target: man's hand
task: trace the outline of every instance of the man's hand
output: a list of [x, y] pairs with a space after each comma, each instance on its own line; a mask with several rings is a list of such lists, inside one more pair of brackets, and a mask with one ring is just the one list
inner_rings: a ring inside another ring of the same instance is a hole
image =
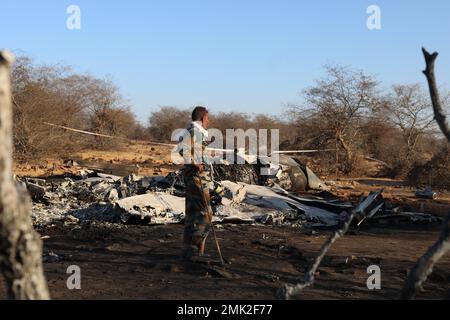
[[196, 169], [198, 173], [200, 173], [204, 172], [204, 170], [205, 168], [203, 164], [193, 164], [193, 165]]

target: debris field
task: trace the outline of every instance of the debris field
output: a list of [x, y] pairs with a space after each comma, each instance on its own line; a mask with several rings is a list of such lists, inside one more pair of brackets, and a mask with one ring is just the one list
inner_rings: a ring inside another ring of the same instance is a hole
[[[184, 187], [182, 171], [172, 172], [165, 176], [138, 176], [134, 174], [119, 176], [103, 173], [99, 170], [82, 169], [78, 173], [44, 178], [15, 177], [17, 181], [26, 185], [33, 200], [33, 223], [44, 239], [44, 265], [53, 299], [90, 299], [122, 298], [136, 299], [275, 299], [277, 290], [285, 283], [301, 282], [317, 251], [331, 233], [342, 225], [351, 210], [357, 211], [356, 218], [349, 232], [332, 247], [317, 272], [315, 285], [303, 293], [302, 299], [397, 299], [409, 269], [437, 236], [442, 215], [422, 212], [383, 198], [383, 186], [356, 198], [341, 198], [336, 190], [348, 188], [333, 181], [322, 181], [309, 168], [286, 157], [276, 175], [269, 177], [259, 176], [257, 166], [216, 166], [216, 177], [224, 192], [213, 201], [214, 221], [223, 253], [230, 265], [220, 266], [212, 239], [208, 239], [207, 250], [212, 257], [208, 263], [187, 263], [180, 260], [184, 213]], [[418, 296], [425, 299], [450, 299], [450, 257], [444, 257]], [[366, 289], [367, 267], [374, 264], [380, 266], [383, 273], [382, 289], [373, 291]], [[82, 290], [68, 290], [65, 283], [67, 277], [66, 270], [69, 265], [79, 265], [82, 271]]]

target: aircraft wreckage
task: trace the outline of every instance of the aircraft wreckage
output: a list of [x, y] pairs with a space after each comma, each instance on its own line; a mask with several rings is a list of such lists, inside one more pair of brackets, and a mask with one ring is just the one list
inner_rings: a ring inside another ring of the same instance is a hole
[[[381, 190], [360, 199], [359, 203], [353, 203], [336, 198], [329, 191], [332, 184], [322, 181], [311, 169], [291, 158], [283, 155], [280, 159], [279, 169], [271, 176], [260, 176], [260, 164], [228, 165], [214, 165], [215, 178], [223, 190], [221, 196], [213, 198], [214, 221], [224, 223], [245, 223], [287, 225], [303, 227], [327, 227], [334, 228], [341, 224], [352, 209], [357, 208], [359, 213], [357, 219], [358, 225], [370, 222], [393, 221], [391, 220], [429, 223], [437, 221], [436, 217], [427, 214], [406, 212], [398, 208], [389, 208], [383, 199]], [[33, 199], [33, 220], [36, 225], [47, 225], [59, 220], [72, 222], [101, 221], [116, 223], [139, 224], [158, 224], [179, 223], [183, 221], [185, 208], [185, 193], [182, 172], [173, 172], [165, 176], [141, 177], [133, 174], [123, 177], [102, 173], [98, 171], [83, 169], [79, 175], [44, 179], [16, 178], [26, 185]], [[304, 193], [310, 189], [315, 192]]]

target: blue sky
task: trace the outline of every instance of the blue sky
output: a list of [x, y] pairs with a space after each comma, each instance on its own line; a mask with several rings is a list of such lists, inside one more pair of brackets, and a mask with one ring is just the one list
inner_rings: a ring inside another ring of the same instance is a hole
[[[301, 102], [300, 92], [323, 74], [322, 65], [330, 63], [352, 65], [378, 77], [386, 88], [394, 83], [426, 82], [421, 72], [424, 66], [420, 50], [421, 46], [441, 52], [437, 67], [440, 84], [450, 83], [450, 33], [450, 4], [449, 0], [407, 1], [354, 0], [328, 1], [208, 0], [170, 1], [118, 0], [43, 0], [37, 1], [3, 0], [0, 15], [0, 47], [29, 55], [40, 62], [72, 65], [79, 72], [90, 72], [97, 76], [110, 75], [120, 87], [141, 121], [145, 122], [151, 111], [165, 105], [185, 107], [203, 103], [212, 110], [258, 112], [277, 114], [282, 112], [286, 104]], [[371, 31], [366, 28], [367, 8], [371, 3], [381, 7], [382, 30]], [[81, 30], [68, 30], [66, 8], [73, 3], [81, 8]]]

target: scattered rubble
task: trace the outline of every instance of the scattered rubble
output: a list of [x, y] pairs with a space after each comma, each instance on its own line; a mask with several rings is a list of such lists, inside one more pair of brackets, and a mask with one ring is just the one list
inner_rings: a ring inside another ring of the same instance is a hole
[[425, 224], [436, 223], [441, 222], [441, 219], [433, 215], [429, 214], [420, 213], [406, 212], [399, 212], [401, 213], [389, 214], [390, 213], [379, 215], [373, 218], [374, 222], [382, 224], [387, 224], [407, 222], [411, 222], [421, 224]]
[[[215, 175], [218, 180], [223, 181], [241, 182], [253, 185], [269, 185], [278, 184], [285, 190], [296, 192], [303, 192], [309, 190], [313, 190], [324, 191], [329, 190], [329, 186], [324, 182], [307, 166], [298, 162], [293, 158], [283, 155], [279, 155], [279, 165], [275, 165], [265, 162], [263, 158], [258, 159], [257, 164], [251, 164], [247, 163], [230, 165], [222, 164], [214, 166]], [[261, 176], [261, 169], [270, 166], [274, 174], [270, 176]]]
[[361, 225], [364, 220], [372, 218], [376, 214], [381, 210], [384, 205], [384, 200], [382, 196], [383, 189], [377, 192], [372, 192], [366, 197], [362, 199], [356, 208], [355, 213], [355, 218], [358, 222], [358, 226]]
[[[227, 204], [226, 200], [222, 210], [218, 214], [226, 212], [230, 216], [231, 214], [228, 208], [232, 208], [236, 211], [240, 211], [241, 216], [246, 214], [247, 218], [253, 218], [260, 220], [274, 219], [274, 212], [264, 212], [264, 209], [270, 209], [283, 214], [283, 220], [292, 222], [298, 220], [307, 221], [311, 222], [311, 226], [327, 226], [332, 227], [337, 225], [339, 221], [339, 215], [323, 209], [305, 204], [288, 197], [281, 195], [270, 188], [265, 186], [250, 185], [243, 183], [235, 183], [228, 181], [222, 181], [221, 185], [232, 192], [231, 201]], [[252, 207], [254, 210], [247, 210]], [[277, 190], [282, 189], [279, 186]], [[255, 217], [255, 213], [259, 214]], [[272, 216], [269, 219], [268, 215]]]
[[60, 262], [64, 260], [64, 257], [61, 256], [57, 254], [52, 251], [48, 251], [50, 252], [44, 252], [43, 257], [43, 262], [47, 263], [51, 263]]
[[435, 200], [438, 198], [438, 194], [432, 190], [432, 188], [428, 186], [422, 189], [417, 189], [415, 193], [415, 196], [418, 198], [430, 199]]
[[130, 219], [146, 221], [150, 224], [179, 223], [183, 220], [185, 208], [185, 198], [174, 196], [170, 194], [162, 192], [153, 192], [147, 194], [130, 197], [120, 200], [115, 203], [115, 209], [120, 216], [121, 221], [125, 223], [130, 221]]
[[[379, 224], [386, 221], [428, 223], [439, 221], [435, 216], [421, 213], [402, 212], [401, 208], [387, 210], [382, 194], [383, 190], [370, 193], [367, 197], [363, 197], [356, 206], [348, 201], [342, 201], [325, 190], [330, 189], [307, 166], [303, 167], [292, 159], [284, 157], [278, 174], [263, 181], [256, 175], [258, 171], [253, 165], [229, 166], [228, 171], [224, 165], [215, 168], [215, 176], [224, 191], [222, 196], [212, 205], [215, 213], [214, 221], [224, 223], [246, 223], [335, 228], [341, 225], [351, 210], [355, 208], [356, 225], [360, 226], [368, 220]], [[33, 199], [33, 220], [36, 225], [47, 225], [60, 221], [67, 225], [75, 225], [94, 220], [112, 223], [125, 223], [156, 224], [179, 223], [183, 221], [185, 212], [185, 190], [182, 172], [173, 172], [165, 176], [141, 177], [134, 174], [123, 177], [102, 173], [91, 170], [82, 170], [80, 174], [63, 177], [52, 177], [47, 179], [15, 178], [25, 184]], [[313, 189], [322, 193], [298, 195], [298, 188]], [[231, 180], [218, 179], [230, 176]], [[286, 184], [291, 188], [285, 189]]]

